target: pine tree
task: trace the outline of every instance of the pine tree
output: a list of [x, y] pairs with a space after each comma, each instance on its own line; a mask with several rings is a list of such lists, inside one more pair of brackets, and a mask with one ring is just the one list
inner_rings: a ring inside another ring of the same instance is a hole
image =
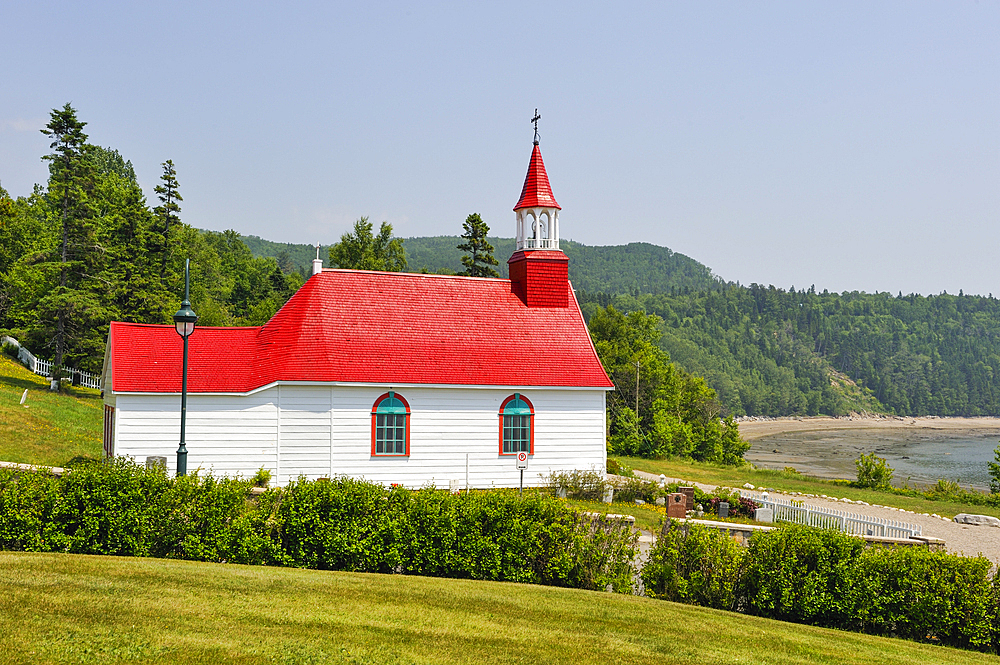
[[92, 226], [89, 196], [94, 186], [94, 166], [88, 155], [87, 135], [83, 131], [86, 123], [79, 121], [73, 108], [68, 102], [63, 108], [52, 111], [50, 122], [41, 133], [53, 139], [50, 148], [54, 151], [42, 158], [50, 163], [50, 174], [47, 197], [51, 209], [58, 218], [60, 238], [57, 256], [50, 256], [51, 261], [39, 263], [37, 267], [46, 275], [58, 272], [58, 281], [37, 303], [39, 331], [54, 347], [54, 362], [57, 374], [61, 369], [77, 332], [86, 327], [85, 318], [97, 308], [85, 285], [88, 276], [88, 263], [93, 257]]
[[458, 245], [457, 249], [469, 253], [462, 257], [462, 263], [465, 267], [464, 271], [458, 274], [473, 277], [499, 277], [498, 271], [491, 267], [499, 264], [493, 255], [494, 247], [486, 240], [490, 229], [477, 212], [469, 215], [463, 225], [464, 232], [461, 237], [467, 241]]
[[172, 161], [168, 160], [161, 164], [163, 171], [161, 178], [162, 184], [153, 188], [162, 204], [154, 209], [154, 214], [161, 220], [162, 250], [162, 257], [160, 271], [160, 279], [163, 280], [166, 272], [169, 255], [171, 223], [179, 223], [178, 213], [182, 210], [178, 204], [183, 199], [178, 190], [179, 186], [176, 175], [176, 170]]

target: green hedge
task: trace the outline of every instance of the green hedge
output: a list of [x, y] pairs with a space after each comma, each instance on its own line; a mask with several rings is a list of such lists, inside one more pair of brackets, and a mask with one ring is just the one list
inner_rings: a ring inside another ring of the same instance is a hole
[[894, 547], [867, 546], [863, 540], [838, 532], [793, 525], [754, 535], [747, 549], [736, 546], [726, 533], [696, 525], [686, 526], [668, 519], [641, 575], [649, 596], [725, 609], [781, 620], [882, 635], [888, 635], [983, 651], [1000, 651], [1000, 572], [990, 578], [991, 563], [983, 557], [970, 558], [930, 551], [922, 547]]
[[572, 510], [549, 494], [500, 490], [455, 494], [429, 488], [413, 491], [344, 478], [327, 481], [299, 480], [255, 497], [250, 493], [253, 481], [193, 475], [170, 480], [161, 470], [147, 470], [121, 458], [110, 462], [84, 465], [59, 478], [43, 473], [0, 470], [0, 548], [8, 550], [47, 551], [189, 559], [194, 560], [513, 581], [627, 592], [633, 587], [636, 534], [624, 523], [595, 519]]

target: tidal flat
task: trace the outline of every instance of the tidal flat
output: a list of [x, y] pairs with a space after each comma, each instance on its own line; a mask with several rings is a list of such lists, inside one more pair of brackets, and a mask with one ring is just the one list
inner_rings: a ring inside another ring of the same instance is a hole
[[959, 482], [962, 486], [985, 490], [989, 487], [988, 462], [992, 461], [1000, 436], [1000, 419], [994, 418], [810, 418], [765, 420], [740, 423], [740, 431], [752, 445], [745, 458], [760, 467], [780, 469], [789, 466], [803, 473], [819, 477], [852, 479], [857, 475], [854, 461], [861, 453], [873, 453], [884, 458], [895, 471], [894, 484], [927, 485], [942, 479]]

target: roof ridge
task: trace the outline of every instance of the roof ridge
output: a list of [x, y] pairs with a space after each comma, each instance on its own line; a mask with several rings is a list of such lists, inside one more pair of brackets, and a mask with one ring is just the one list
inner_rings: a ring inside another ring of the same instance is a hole
[[408, 276], [436, 278], [459, 278], [464, 279], [487, 280], [510, 281], [509, 278], [499, 277], [479, 277], [456, 274], [425, 273], [404, 271], [380, 271], [356, 269], [324, 268], [323, 273], [343, 273], [366, 274]]

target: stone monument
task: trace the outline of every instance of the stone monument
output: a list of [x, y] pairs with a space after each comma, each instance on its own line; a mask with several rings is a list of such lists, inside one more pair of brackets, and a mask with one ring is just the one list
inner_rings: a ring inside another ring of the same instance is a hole
[[687, 510], [686, 496], [681, 492], [669, 494], [666, 498], [667, 500], [667, 517], [681, 519], [686, 518]]

